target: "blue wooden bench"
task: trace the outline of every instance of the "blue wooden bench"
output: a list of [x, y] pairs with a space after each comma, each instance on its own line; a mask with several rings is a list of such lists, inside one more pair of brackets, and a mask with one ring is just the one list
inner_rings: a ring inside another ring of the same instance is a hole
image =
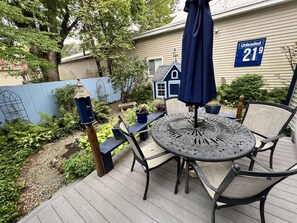
[[[104, 164], [106, 174], [107, 173], [113, 169], [113, 163], [111, 153], [113, 150], [125, 142], [126, 140], [125, 138], [121, 139], [118, 139], [118, 140], [113, 137], [108, 139], [100, 145], [100, 148]], [[147, 129], [148, 125], [152, 123], [154, 121], [163, 116], [166, 112], [155, 112], [148, 115], [148, 121], [145, 123], [136, 123], [133, 125], [129, 127], [129, 132], [130, 132], [134, 134], [143, 130]], [[145, 133], [140, 133], [140, 139], [142, 140], [146, 140], [148, 136], [148, 132], [143, 132]]]

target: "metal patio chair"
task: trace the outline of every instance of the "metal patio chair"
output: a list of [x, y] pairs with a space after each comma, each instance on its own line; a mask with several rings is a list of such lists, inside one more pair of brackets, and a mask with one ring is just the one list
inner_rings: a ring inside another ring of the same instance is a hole
[[189, 112], [189, 109], [184, 102], [178, 100], [177, 97], [168, 97], [170, 98], [165, 98], [164, 101], [165, 101], [166, 113], [168, 115], [176, 113], [184, 113]]
[[254, 162], [258, 163], [268, 171], [266, 172], [241, 171], [239, 165], [232, 162], [210, 163], [212, 162], [190, 162], [190, 164], [196, 173], [200, 178], [208, 193], [212, 199], [212, 207], [211, 222], [215, 223], [215, 211], [227, 207], [238, 205], [248, 204], [256, 201], [260, 201], [260, 210], [261, 222], [265, 223], [265, 218], [264, 211], [266, 198], [271, 189], [278, 183], [288, 177], [297, 173], [297, 163], [287, 170], [280, 172], [275, 172], [270, 168], [261, 163], [254, 157], [250, 157]]
[[133, 160], [131, 168], [131, 172], [132, 172], [136, 161], [142, 165], [146, 174], [146, 184], [144, 193], [143, 200], [146, 200], [147, 196], [147, 193], [149, 185], [149, 172], [161, 166], [174, 158], [177, 162], [177, 176], [179, 175], [180, 167], [180, 158], [166, 151], [161, 147], [157, 145], [154, 141], [145, 146], [141, 148], [138, 143], [133, 134], [128, 131], [128, 128], [119, 115], [119, 128], [122, 133], [127, 139], [133, 150], [134, 157]]
[[[273, 156], [276, 145], [279, 139], [285, 135], [281, 133], [286, 129], [296, 112], [296, 108], [291, 108], [285, 105], [275, 103], [250, 100], [243, 118], [241, 123], [245, 126], [252, 131], [255, 136], [256, 140], [256, 147], [253, 153], [256, 157], [258, 152], [262, 152], [270, 150], [270, 154], [269, 165], [271, 169], [273, 166]], [[254, 165], [254, 161], [252, 159], [249, 169], [252, 170]]]

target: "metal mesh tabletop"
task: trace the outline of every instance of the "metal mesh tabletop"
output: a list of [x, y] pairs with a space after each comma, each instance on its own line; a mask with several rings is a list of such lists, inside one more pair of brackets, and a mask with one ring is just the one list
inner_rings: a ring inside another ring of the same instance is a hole
[[181, 156], [188, 159], [204, 161], [211, 161], [215, 162], [233, 160], [243, 157], [249, 154], [253, 151], [255, 144], [255, 139], [252, 133], [244, 126], [234, 121], [217, 115], [207, 114], [199, 114], [199, 126], [196, 128], [193, 127], [193, 113], [178, 113], [163, 117], [157, 120], [152, 129], [152, 134], [153, 138], [161, 147], [170, 152]]

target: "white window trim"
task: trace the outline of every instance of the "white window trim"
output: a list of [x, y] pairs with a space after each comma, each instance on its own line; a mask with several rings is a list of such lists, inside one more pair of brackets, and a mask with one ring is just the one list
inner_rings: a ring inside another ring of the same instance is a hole
[[178, 95], [172, 94], [171, 95], [170, 89], [170, 85], [173, 84], [178, 84], [180, 87], [180, 80], [174, 80], [172, 81], [168, 81], [168, 93], [169, 97], [173, 97]]
[[[178, 76], [179, 74], [177, 70], [173, 70], [172, 72], [171, 70], [171, 79], [178, 79]], [[176, 73], [176, 77], [173, 77], [173, 73]]]
[[[161, 59], [161, 65], [163, 65], [163, 60], [164, 62], [163, 57], [164, 56], [161, 56], [157, 57], [153, 57], [147, 58], [147, 62], [148, 64], [150, 59], [151, 60]], [[149, 69], [148, 67], [147, 75], [148, 73], [148, 77], [152, 78], [153, 76], [154, 75], [150, 75]]]
[[[164, 81], [160, 82], [156, 82], [156, 98], [164, 98], [165, 97], [166, 98], [167, 93], [167, 89], [166, 82]], [[158, 84], [164, 84], [165, 87], [164, 90], [165, 95], [163, 95], [159, 96], [158, 92], [159, 88], [158, 89]]]

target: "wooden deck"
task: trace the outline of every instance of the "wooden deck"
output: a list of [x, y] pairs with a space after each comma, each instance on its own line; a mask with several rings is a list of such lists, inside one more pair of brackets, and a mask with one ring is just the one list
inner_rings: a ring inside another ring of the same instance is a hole
[[[182, 179], [178, 194], [174, 196], [175, 171], [174, 162], [169, 163], [151, 173], [150, 185], [146, 202], [142, 200], [145, 183], [145, 175], [139, 164], [135, 164], [135, 170], [132, 172], [129, 171], [132, 160], [132, 154], [128, 148], [115, 157], [115, 168], [106, 175], [101, 178], [94, 172], [79, 182], [58, 193], [51, 199], [33, 211], [19, 222], [23, 223], [28, 222], [32, 223], [49, 222], [59, 223], [60, 222], [98, 222], [102, 223], [107, 222], [162, 222], [166, 223], [179, 222], [210, 222], [210, 218], [211, 202], [205, 190], [198, 179], [191, 179], [190, 184], [190, 190], [189, 194], [184, 194], [184, 179]], [[297, 222], [297, 174], [285, 180], [272, 189], [267, 199], [265, 212], [266, 222], [270, 223], [287, 222]], [[253, 223], [260, 221], [259, 206], [259, 201], [249, 205], [245, 205], [222, 209], [216, 212], [216, 218], [217, 222]], [[274, 168], [282, 171], [297, 162], [297, 150], [293, 148], [290, 138], [285, 138], [279, 142], [275, 153]], [[260, 158], [266, 162], [268, 161], [268, 154], [261, 153]], [[242, 164], [247, 164], [243, 159]]]

